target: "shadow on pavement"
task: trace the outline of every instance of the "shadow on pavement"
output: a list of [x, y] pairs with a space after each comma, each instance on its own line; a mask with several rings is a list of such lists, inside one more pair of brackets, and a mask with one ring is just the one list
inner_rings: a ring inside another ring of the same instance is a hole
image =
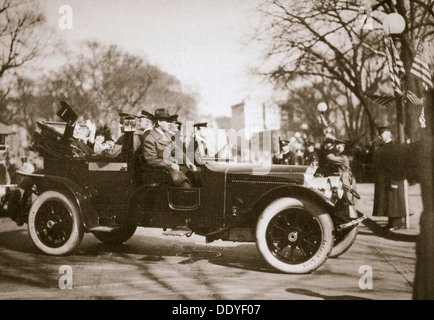
[[410, 242], [414, 242], [416, 241], [418, 236], [414, 234], [408, 234], [393, 232], [389, 231], [387, 227], [379, 224], [368, 217], [368, 218], [363, 221], [362, 223], [369, 229], [374, 233], [374, 235], [387, 239], [397, 241]]
[[[27, 230], [15, 230], [0, 233], [0, 247], [10, 251], [7, 255], [24, 257], [23, 254], [29, 259], [43, 257], [45, 263], [55, 262], [65, 259], [70, 262], [77, 261], [88, 261], [88, 258], [103, 259], [113, 259], [117, 256], [134, 255], [142, 256], [136, 260], [138, 264], [150, 264], [164, 262], [166, 257], [177, 257], [181, 258], [178, 264], [185, 265], [194, 264], [200, 261], [207, 261], [212, 264], [232, 268], [240, 269], [248, 271], [256, 271], [268, 273], [281, 273], [269, 266], [257, 253], [255, 244], [241, 244], [229, 247], [209, 246], [205, 244], [194, 244], [178, 242], [176, 239], [154, 239], [153, 237], [133, 236], [132, 240], [120, 245], [111, 245], [105, 244], [88, 237], [85, 237], [78, 249], [66, 257], [50, 256], [43, 253], [36, 248], [31, 241]], [[133, 262], [130, 257], [126, 261]], [[13, 258], [10, 263], [14, 264]]]
[[303, 295], [307, 296], [320, 298], [326, 300], [372, 300], [370, 299], [356, 296], [346, 295], [339, 295], [335, 296], [331, 295], [326, 295], [320, 294], [316, 292], [310, 291], [312, 290], [293, 288], [287, 288], [286, 291], [293, 294]]

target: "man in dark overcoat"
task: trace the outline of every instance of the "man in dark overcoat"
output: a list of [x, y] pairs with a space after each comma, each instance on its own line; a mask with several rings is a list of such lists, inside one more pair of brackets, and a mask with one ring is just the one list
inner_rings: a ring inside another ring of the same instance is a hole
[[374, 152], [375, 182], [374, 201], [373, 216], [388, 216], [388, 226], [389, 230], [395, 230], [405, 227], [406, 209], [406, 202], [404, 186], [404, 180], [399, 175], [396, 169], [398, 163], [403, 160], [400, 154], [401, 147], [397, 144], [393, 143], [392, 139], [392, 135], [388, 127], [381, 127], [378, 132], [380, 141], [383, 144]]

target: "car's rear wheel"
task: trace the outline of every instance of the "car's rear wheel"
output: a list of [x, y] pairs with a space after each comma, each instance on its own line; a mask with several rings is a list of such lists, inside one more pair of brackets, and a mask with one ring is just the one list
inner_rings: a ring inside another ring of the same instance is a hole
[[257, 223], [256, 232], [256, 242], [258, 250], [265, 260], [273, 267], [285, 273], [298, 273], [300, 274], [309, 273], [315, 270], [325, 262], [333, 246], [333, 224], [330, 216], [318, 206], [308, 201], [289, 198], [280, 198], [268, 205], [261, 215]]
[[35, 246], [45, 253], [52, 255], [64, 255], [68, 254], [78, 247], [83, 237], [83, 229], [82, 220], [77, 207], [70, 198], [56, 191], [45, 191], [35, 200], [30, 209], [28, 219], [28, 231]]
[[134, 224], [124, 224], [126, 225], [121, 225], [120, 227], [109, 232], [93, 232], [94, 236], [99, 240], [104, 243], [112, 245], [116, 245], [121, 244], [125, 242], [131, 238], [134, 234], [137, 228], [138, 227]]

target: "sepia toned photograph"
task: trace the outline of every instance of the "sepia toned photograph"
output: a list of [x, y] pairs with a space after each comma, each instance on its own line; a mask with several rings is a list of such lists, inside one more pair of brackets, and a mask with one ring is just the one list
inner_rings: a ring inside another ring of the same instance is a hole
[[434, 103], [434, 0], [0, 0], [0, 300], [142, 300], [165, 316], [217, 317], [232, 316], [264, 317], [270, 312], [270, 301], [321, 300], [434, 300], [433, 123]]

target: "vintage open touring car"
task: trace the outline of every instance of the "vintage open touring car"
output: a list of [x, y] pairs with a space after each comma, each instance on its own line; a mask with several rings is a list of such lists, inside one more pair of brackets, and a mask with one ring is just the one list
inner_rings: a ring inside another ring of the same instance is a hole
[[337, 257], [350, 248], [356, 238], [358, 225], [365, 217], [356, 213], [354, 203], [357, 192], [343, 182], [339, 176], [319, 177], [315, 175], [315, 167], [303, 166], [272, 165], [266, 173], [258, 174], [256, 165], [230, 162], [209, 161], [199, 166], [200, 183], [192, 188], [181, 188], [171, 185], [168, 172], [162, 168], [152, 168], [137, 164], [133, 152], [134, 119], [124, 120], [124, 136], [121, 155], [117, 157], [97, 156], [87, 149], [75, 143], [72, 133], [77, 116], [66, 103], [62, 101], [62, 107], [58, 114], [64, 122], [37, 121], [38, 129], [35, 133], [33, 147], [44, 159], [44, 168], [41, 172], [19, 173], [24, 177], [16, 188], [9, 188], [3, 198], [2, 203], [7, 215], [19, 225], [28, 224], [28, 229], [32, 242], [43, 252], [50, 255], [67, 255], [78, 247], [85, 232], [94, 234], [97, 239], [107, 244], [120, 244], [132, 237], [138, 227], [160, 228], [169, 235], [190, 235], [194, 232], [210, 242], [218, 239], [239, 242], [255, 242], [260, 255], [273, 267], [285, 273], [309, 273], [321, 266], [328, 257]]

